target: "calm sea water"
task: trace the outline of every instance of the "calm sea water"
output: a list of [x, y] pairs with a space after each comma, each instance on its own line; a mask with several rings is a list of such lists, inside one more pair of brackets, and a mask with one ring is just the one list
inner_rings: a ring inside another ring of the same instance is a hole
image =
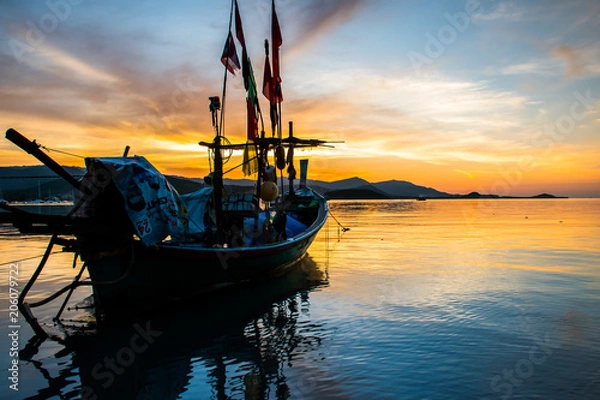
[[[332, 218], [303, 261], [281, 279], [193, 304], [186, 304], [132, 321], [91, 329], [88, 309], [65, 311], [66, 329], [52, 323], [60, 301], [34, 310], [43, 326], [57, 337], [32, 347], [32, 331], [21, 318], [18, 340], [19, 348], [27, 353], [19, 365], [19, 393], [10, 390], [9, 288], [10, 261], [42, 255], [48, 238], [19, 236], [4, 226], [0, 234], [0, 273], [2, 277], [0, 323], [1, 398], [256, 399], [600, 399], [600, 200], [492, 200], [331, 202], [332, 215], [351, 230], [342, 234]], [[56, 253], [31, 296], [40, 299], [52, 289], [68, 285], [74, 273], [70, 254]], [[19, 282], [21, 289], [40, 259], [18, 261]], [[71, 305], [84, 301], [90, 292], [83, 288], [72, 297]], [[165, 273], [177, 273], [177, 264], [166, 266]]]

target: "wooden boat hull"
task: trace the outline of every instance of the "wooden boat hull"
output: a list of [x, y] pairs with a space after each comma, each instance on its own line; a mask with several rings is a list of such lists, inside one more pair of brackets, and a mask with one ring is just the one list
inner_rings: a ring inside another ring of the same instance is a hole
[[106, 314], [150, 308], [166, 303], [194, 297], [204, 293], [250, 282], [266, 279], [281, 272], [302, 258], [327, 219], [328, 211], [327, 201], [319, 196], [320, 205], [317, 217], [311, 226], [303, 233], [291, 239], [273, 244], [253, 247], [227, 248], [209, 248], [198, 245], [180, 245], [162, 244], [146, 248], [137, 240], [133, 241], [128, 248], [124, 248], [112, 255], [95, 258], [91, 255], [87, 255], [86, 260], [90, 277], [94, 284], [94, 297], [97, 308]]

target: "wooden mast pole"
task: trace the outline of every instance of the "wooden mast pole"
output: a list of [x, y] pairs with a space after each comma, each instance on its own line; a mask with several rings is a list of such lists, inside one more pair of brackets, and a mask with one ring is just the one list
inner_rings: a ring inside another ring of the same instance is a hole
[[[230, 63], [227, 59], [224, 71], [223, 87], [222, 96], [221, 115], [216, 127], [216, 134], [213, 145], [214, 157], [214, 172], [213, 176], [214, 200], [216, 223], [216, 240], [219, 245], [224, 245], [224, 240], [223, 235], [224, 221], [222, 201], [223, 187], [223, 161], [221, 151], [221, 138], [224, 134], [226, 98], [228, 71], [227, 65]], [[233, 18], [234, 0], [231, 0], [230, 13], [228, 32], [228, 41], [231, 33]]]

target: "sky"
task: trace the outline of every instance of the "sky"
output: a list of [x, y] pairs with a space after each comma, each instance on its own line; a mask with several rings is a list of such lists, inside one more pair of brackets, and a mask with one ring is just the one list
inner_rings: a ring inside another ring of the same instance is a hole
[[[600, 3], [596, 0], [547, 1], [461, 0], [433, 1], [399, 0], [275, 0], [283, 36], [282, 57], [283, 121], [294, 121], [295, 136], [341, 141], [334, 149], [314, 149], [296, 153], [296, 157], [310, 158], [310, 178], [330, 181], [358, 176], [371, 181], [404, 180], [452, 193], [477, 192], [524, 196], [545, 192], [570, 197], [600, 197]], [[132, 154], [143, 155], [164, 173], [199, 178], [208, 172], [208, 155], [197, 143], [214, 137], [207, 97], [221, 94], [224, 71], [220, 58], [228, 31], [230, 2], [226, 0], [197, 1], [67, 0], [32, 1], [0, 0], [0, 118], [2, 129], [13, 128], [49, 148], [83, 156], [119, 156], [128, 144]], [[263, 85], [264, 39], [270, 37], [270, 0], [238, 0], [250, 55], [259, 87]], [[240, 73], [228, 77], [225, 135], [233, 142], [245, 140], [245, 93]], [[0, 141], [0, 166], [37, 164], [36, 160], [5, 140]], [[64, 165], [83, 166], [83, 159], [52, 151], [50, 155]], [[236, 153], [225, 168], [236, 166], [242, 156]], [[238, 169], [229, 177], [240, 178]]]

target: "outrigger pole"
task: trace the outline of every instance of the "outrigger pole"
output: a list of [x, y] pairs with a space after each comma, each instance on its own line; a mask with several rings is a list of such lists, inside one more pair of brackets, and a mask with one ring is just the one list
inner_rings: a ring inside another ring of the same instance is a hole
[[41, 150], [39, 144], [37, 144], [35, 140], [31, 141], [12, 128], [9, 128], [6, 132], [6, 138], [22, 149], [36, 158], [76, 189], [81, 191], [79, 181], [71, 175], [60, 165]]

